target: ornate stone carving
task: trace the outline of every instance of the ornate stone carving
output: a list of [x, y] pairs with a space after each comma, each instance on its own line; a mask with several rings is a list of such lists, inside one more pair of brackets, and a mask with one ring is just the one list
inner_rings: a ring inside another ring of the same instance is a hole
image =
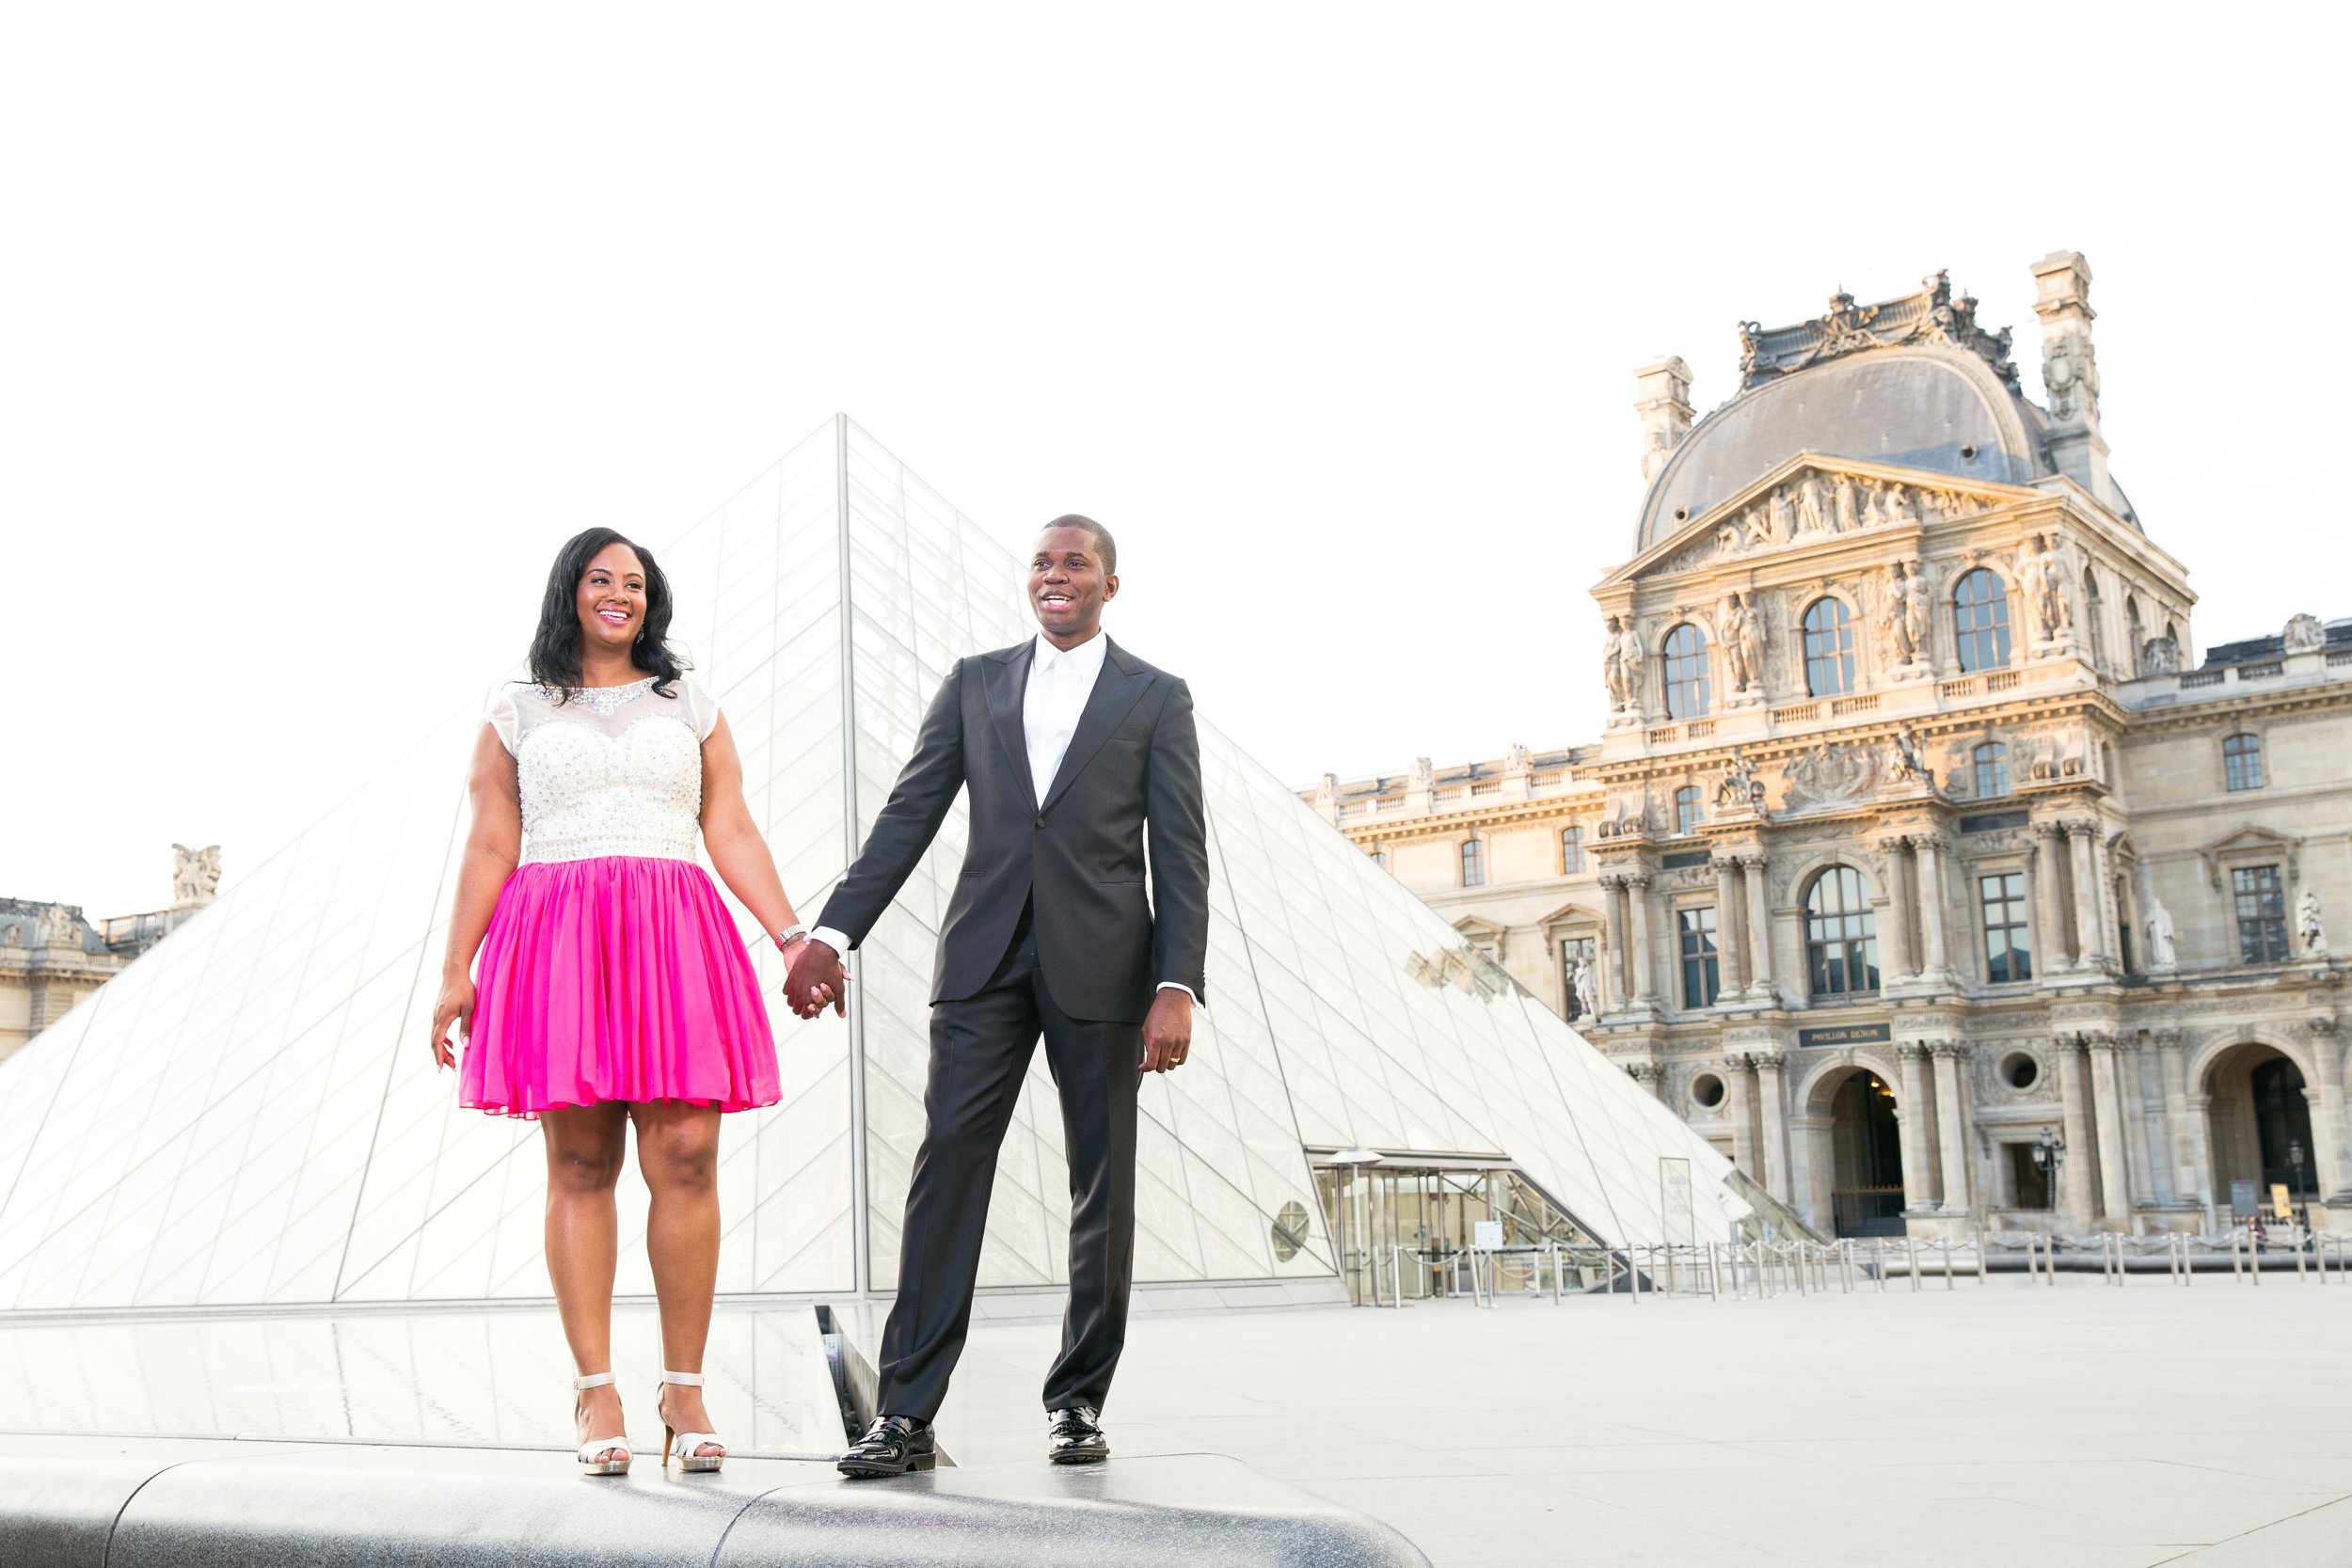
[[1855, 799], [1873, 786], [1878, 770], [1874, 753], [1860, 747], [1845, 746], [1833, 747], [1819, 741], [1813, 748], [1790, 759], [1785, 766], [1788, 784], [1785, 800], [1790, 810], [1836, 804]]
[[1931, 590], [1921, 565], [1899, 561], [1890, 564], [1885, 608], [1883, 622], [1892, 663], [1901, 668], [1897, 671], [1898, 679], [1915, 671], [1925, 673], [1928, 657]]
[[2283, 652], [2290, 655], [2313, 652], [2324, 648], [2326, 641], [2325, 627], [2318, 618], [2309, 613], [2296, 613], [2287, 622], [2282, 636]]
[[2151, 971], [2159, 973], [2173, 971], [2179, 967], [2173, 921], [2168, 909], [2156, 899], [2152, 890], [2143, 895], [2144, 919]]
[[2055, 643], [2067, 640], [2073, 629], [2074, 616], [2063, 557], [2049, 534], [2029, 535], [2017, 567], [2037, 642]]
[[2180, 673], [2182, 667], [2181, 650], [2175, 638], [2168, 635], [2145, 639], [2139, 651], [2138, 671], [2143, 677]]
[[1411, 771], [1409, 787], [1415, 791], [1426, 791], [1434, 788], [1435, 781], [1433, 760], [1425, 755], [1415, 759]]
[[1724, 654], [1725, 673], [1730, 685], [1738, 692], [1760, 687], [1762, 627], [1758, 617], [1740, 592], [1730, 592], [1718, 612], [1718, 639]]
[[1644, 836], [1646, 832], [1646, 800], [1640, 792], [1631, 792], [1612, 797], [1608, 814], [1599, 824], [1597, 836], [1605, 839]]
[[1532, 750], [1523, 744], [1514, 743], [1509, 747], [1506, 756], [1505, 770], [1512, 773], [1524, 773], [1532, 770], [1534, 762]]
[[1597, 1015], [1600, 1010], [1595, 965], [1581, 957], [1570, 958], [1567, 968], [1567, 984], [1578, 1004], [1581, 1017], [1589, 1019]]
[[40, 944], [50, 946], [78, 946], [80, 942], [78, 911], [72, 906], [58, 903], [47, 906], [40, 912], [38, 928]]
[[2307, 957], [2325, 958], [2328, 950], [2322, 914], [2321, 901], [2315, 890], [2306, 887], [2296, 904], [2296, 927], [2298, 943]]
[[1912, 724], [1904, 723], [1897, 727], [1888, 742], [1887, 764], [1889, 782], [1898, 785], [1915, 784], [1933, 787], [1935, 784], [1934, 772], [1926, 765], [1916, 730]]
[[1742, 749], [1736, 747], [1724, 764], [1715, 798], [1719, 805], [1749, 807], [1760, 806], [1764, 799], [1764, 785], [1756, 768], [1745, 758]]
[[1940, 270], [1925, 278], [1919, 293], [1874, 305], [1860, 306], [1842, 289], [1831, 296], [1828, 309], [1821, 317], [1791, 326], [1768, 329], [1752, 321], [1739, 325], [1742, 390], [1835, 357], [1908, 343], [1946, 343], [1977, 352], [2008, 384], [2016, 385], [2017, 372], [2010, 355], [2010, 333], [1988, 334], [1975, 325], [1976, 299], [1953, 293], [1947, 272]]
[[221, 873], [221, 846], [215, 845], [197, 849], [176, 843], [172, 847], [174, 857], [172, 876], [174, 904], [209, 903], [215, 895]]
[[1638, 718], [1641, 704], [1642, 677], [1645, 655], [1641, 637], [1619, 616], [1612, 616], [1608, 624], [1604, 656], [1604, 679], [1613, 709], [1620, 715], [1629, 714]]
[[1315, 790], [1314, 802], [1318, 810], [1329, 811], [1337, 805], [1339, 784], [1336, 774], [1327, 771], [1322, 777]]

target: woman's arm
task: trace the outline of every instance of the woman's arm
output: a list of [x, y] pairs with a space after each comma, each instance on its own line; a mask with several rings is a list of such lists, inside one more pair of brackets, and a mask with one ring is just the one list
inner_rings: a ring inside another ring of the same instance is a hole
[[463, 855], [433, 1027], [433, 1049], [437, 1062], [445, 1069], [456, 1065], [448, 1035], [453, 1022], [468, 1036], [476, 995], [469, 973], [503, 886], [517, 863], [522, 835], [516, 764], [491, 724], [481, 727], [469, 776], [471, 822]]
[[750, 813], [743, 795], [740, 760], [723, 714], [703, 744], [703, 798], [701, 826], [707, 853], [722, 880], [771, 937], [798, 922], [764, 838]]

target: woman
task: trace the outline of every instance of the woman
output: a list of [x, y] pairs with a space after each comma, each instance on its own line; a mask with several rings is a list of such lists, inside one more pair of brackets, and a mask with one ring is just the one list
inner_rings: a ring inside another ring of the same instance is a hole
[[472, 809], [432, 1032], [436, 1061], [453, 1068], [452, 1023], [465, 1039], [461, 1103], [488, 1113], [539, 1119], [548, 1165], [545, 1255], [575, 1366], [580, 1466], [590, 1475], [626, 1474], [631, 1458], [610, 1364], [610, 1321], [617, 1246], [616, 1189], [628, 1121], [636, 1125], [639, 1167], [651, 1195], [646, 1243], [658, 1291], [665, 1370], [655, 1394], [666, 1442], [690, 1472], [720, 1469], [726, 1449], [709, 1430], [699, 1373], [714, 1298], [720, 1227], [715, 1176], [721, 1114], [773, 1104], [781, 1097], [775, 1051], [753, 968], [715, 888], [694, 859], [696, 828], [720, 876], [790, 959], [805, 937], [742, 795], [739, 760], [724, 718], [668, 645], [671, 591], [653, 557], [610, 529], [591, 529], [565, 544], [549, 576], [530, 660], [532, 681], [494, 703], [477, 740], [469, 783]]

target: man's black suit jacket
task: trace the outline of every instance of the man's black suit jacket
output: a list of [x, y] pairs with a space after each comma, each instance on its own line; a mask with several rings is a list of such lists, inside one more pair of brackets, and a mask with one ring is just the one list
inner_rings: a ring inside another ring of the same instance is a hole
[[[1209, 881], [1200, 769], [1192, 702], [1184, 683], [1111, 644], [1055, 780], [1041, 801], [1030, 778], [1023, 704], [1036, 645], [1034, 641], [961, 659], [945, 680], [924, 721], [916, 745], [865, 845], [817, 921], [860, 944], [919, 862], [962, 786], [970, 789], [969, 838], [963, 866], [940, 931], [932, 1003], [968, 999], [984, 986], [1007, 953], [1025, 904], [1031, 904], [1039, 964], [1057, 1005], [1071, 1018], [1140, 1023], [1161, 981], [1180, 982], [1204, 1003]], [[1146, 897], [1147, 841], [1152, 889]]]

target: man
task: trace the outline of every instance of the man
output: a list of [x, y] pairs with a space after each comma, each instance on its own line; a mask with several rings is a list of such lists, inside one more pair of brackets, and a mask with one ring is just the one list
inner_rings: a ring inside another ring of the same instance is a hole
[[1209, 886], [1199, 751], [1186, 685], [1126, 653], [1101, 632], [1103, 610], [1119, 590], [1115, 542], [1102, 525], [1073, 514], [1046, 526], [1028, 563], [1027, 594], [1041, 630], [1029, 642], [961, 659], [942, 685], [893, 793], [787, 977], [788, 1005], [805, 1018], [845, 994], [841, 955], [864, 940], [925, 852], [961, 789], [970, 788], [968, 852], [937, 943], [924, 1138], [914, 1162], [902, 1232], [898, 1291], [881, 1346], [877, 1420], [838, 1466], [852, 1478], [896, 1475], [934, 1463], [933, 1420], [966, 1336], [997, 1153], [1041, 1033], [1061, 1102], [1072, 1192], [1071, 1292], [1061, 1352], [1045, 1380], [1051, 1461], [1094, 1463], [1109, 1454], [1099, 1416], [1123, 1341], [1132, 1268], [1136, 1103], [1141, 1071], [1170, 1071], [1188, 1057], [1194, 1006], [1203, 1000]]

